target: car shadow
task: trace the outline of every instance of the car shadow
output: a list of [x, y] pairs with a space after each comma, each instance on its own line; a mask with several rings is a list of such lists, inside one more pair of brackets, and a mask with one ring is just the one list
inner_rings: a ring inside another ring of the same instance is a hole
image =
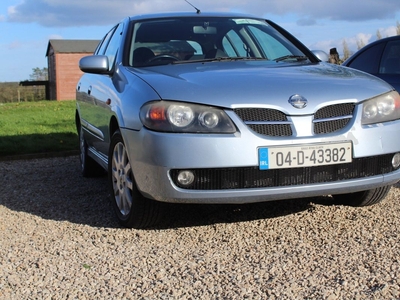
[[[117, 221], [112, 208], [108, 186], [107, 176], [103, 174], [93, 178], [85, 178], [80, 174], [79, 157], [75, 156], [2, 162], [0, 166], [1, 173], [0, 178], [5, 184], [0, 187], [0, 204], [14, 211], [27, 213], [38, 216], [44, 219], [56, 221], [63, 221], [95, 227], [117, 228], [121, 227]], [[215, 205], [176, 204], [162, 203], [162, 216], [160, 224], [150, 229], [168, 229], [172, 228], [200, 226], [222, 223], [232, 223], [275, 218], [308, 210], [313, 208], [313, 203], [325, 205], [331, 205], [329, 198], [320, 197], [318, 198], [309, 198], [237, 205]]]
[[209, 204], [205, 205], [197, 204], [163, 204], [163, 208], [162, 221], [153, 229], [163, 229], [212, 225], [222, 223], [232, 223], [245, 222], [259, 220], [271, 219], [294, 214], [309, 210], [311, 211], [315, 208], [314, 204], [328, 205], [332, 205], [329, 199], [325, 199], [325, 197], [308, 198], [285, 200], [263, 202], [244, 204]]

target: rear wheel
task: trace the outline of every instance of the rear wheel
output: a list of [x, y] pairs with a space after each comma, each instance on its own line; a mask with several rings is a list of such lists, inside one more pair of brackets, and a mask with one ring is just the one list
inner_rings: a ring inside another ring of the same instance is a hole
[[159, 218], [160, 206], [160, 202], [145, 198], [138, 190], [134, 178], [132, 169], [124, 142], [119, 131], [116, 131], [111, 140], [109, 156], [109, 181], [111, 189], [113, 206], [120, 224], [126, 227], [139, 229], [149, 227], [156, 224]]
[[80, 157], [81, 172], [84, 177], [92, 177], [101, 175], [105, 173], [105, 170], [98, 164], [89, 156], [88, 155], [88, 146], [86, 141], [84, 137], [83, 130], [82, 126], [79, 126], [79, 143], [80, 153], [79, 157]]
[[374, 189], [354, 193], [344, 194], [333, 195], [336, 203], [342, 204], [349, 205], [357, 207], [374, 205], [382, 201], [386, 197], [390, 190], [392, 186], [385, 186]]

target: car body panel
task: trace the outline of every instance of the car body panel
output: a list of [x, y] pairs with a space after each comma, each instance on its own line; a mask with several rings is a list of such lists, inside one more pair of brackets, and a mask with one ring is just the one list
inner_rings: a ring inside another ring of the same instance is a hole
[[[329, 64], [321, 63], [317, 64], [291, 65], [272, 62], [241, 62], [216, 62], [155, 67], [145, 69], [137, 74], [156, 90], [162, 99], [177, 100], [214, 105], [227, 108], [233, 108], [242, 105], [245, 99], [245, 105], [278, 106], [288, 115], [297, 114], [301, 112], [288, 103], [288, 98], [294, 94], [303, 95], [309, 101], [308, 106], [301, 110], [302, 115], [314, 113], [317, 108], [322, 104], [326, 105], [326, 101], [347, 100], [361, 101], [386, 92], [389, 88], [383, 84], [375, 85], [376, 80], [372, 77], [356, 71]], [[335, 96], [325, 93], [329, 89], [335, 89]], [[308, 82], [314, 82], [315, 86], [311, 92]], [[216, 85], [219, 89], [210, 89], [206, 87]], [[363, 90], [359, 91], [359, 86], [364, 86]], [[251, 90], [251, 99], [247, 96]], [[357, 92], [357, 98], [353, 97]]]

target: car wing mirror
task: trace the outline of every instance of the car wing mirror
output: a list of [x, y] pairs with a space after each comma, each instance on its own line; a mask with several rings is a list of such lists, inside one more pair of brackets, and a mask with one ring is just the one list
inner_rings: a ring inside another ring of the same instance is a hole
[[329, 62], [329, 55], [325, 52], [321, 50], [312, 50], [312, 52], [317, 58], [323, 62]]
[[110, 74], [108, 57], [104, 55], [92, 55], [90, 56], [86, 56], [80, 59], [79, 63], [79, 67], [82, 71], [86, 73], [103, 74]]

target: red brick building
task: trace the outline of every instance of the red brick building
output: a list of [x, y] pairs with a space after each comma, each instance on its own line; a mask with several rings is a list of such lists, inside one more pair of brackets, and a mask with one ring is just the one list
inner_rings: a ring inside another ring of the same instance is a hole
[[95, 50], [100, 40], [49, 40], [46, 55], [48, 62], [49, 100], [74, 100], [76, 97], [76, 85], [80, 77], [83, 74], [80, 70], [78, 65], [80, 58], [92, 54]]

